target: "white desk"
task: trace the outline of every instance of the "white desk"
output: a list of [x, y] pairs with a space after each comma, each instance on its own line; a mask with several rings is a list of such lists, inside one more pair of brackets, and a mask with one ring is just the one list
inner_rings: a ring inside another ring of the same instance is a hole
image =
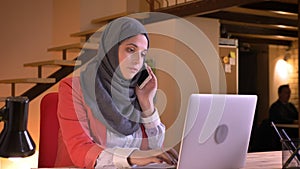
[[280, 151], [271, 151], [269, 152], [264, 152], [248, 153], [247, 155], [246, 164], [244, 168], [245, 169], [281, 169], [282, 167], [282, 152]]
[[[245, 167], [242, 169], [282, 169], [282, 152], [280, 151], [272, 151], [270, 152], [264, 152], [248, 153], [247, 156]], [[76, 169], [74, 168], [55, 168], [58, 169]], [[42, 168], [45, 169], [49, 169], [47, 168]]]

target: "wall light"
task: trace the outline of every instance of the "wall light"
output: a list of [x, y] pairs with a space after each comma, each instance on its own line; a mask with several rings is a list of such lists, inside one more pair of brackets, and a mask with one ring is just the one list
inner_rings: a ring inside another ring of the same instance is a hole
[[284, 60], [283, 59], [279, 59], [281, 60], [278, 60], [275, 66], [275, 74], [278, 75], [280, 81], [288, 81], [289, 77], [289, 75], [292, 71], [292, 66]]

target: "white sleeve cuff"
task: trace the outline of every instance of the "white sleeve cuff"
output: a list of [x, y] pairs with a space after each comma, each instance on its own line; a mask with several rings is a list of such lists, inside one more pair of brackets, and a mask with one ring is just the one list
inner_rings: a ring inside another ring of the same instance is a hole
[[137, 149], [138, 148], [115, 148], [113, 156], [113, 161], [114, 165], [118, 168], [127, 168], [132, 167], [129, 164], [127, 159], [133, 151]]
[[161, 123], [158, 111], [157, 112], [157, 108], [155, 108], [155, 110], [153, 114], [151, 116], [144, 118], [141, 117], [141, 121], [145, 127], [146, 128], [154, 128]]
[[101, 153], [98, 157], [96, 163], [95, 168], [103, 168], [107, 167], [114, 166], [113, 161], [113, 149], [108, 148], [103, 151]]

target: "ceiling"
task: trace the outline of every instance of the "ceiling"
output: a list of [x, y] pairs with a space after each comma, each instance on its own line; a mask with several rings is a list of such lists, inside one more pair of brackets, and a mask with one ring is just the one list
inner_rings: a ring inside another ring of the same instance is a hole
[[238, 39], [240, 43], [259, 43], [270, 44], [285, 45], [289, 46], [294, 41], [298, 40], [298, 0], [225, 0], [201, 0], [199, 1], [193, 1], [173, 7], [162, 8], [156, 11], [169, 13], [175, 15], [183, 17], [192, 15], [197, 16], [219, 19], [221, 24], [220, 31], [221, 37], [228, 38], [234, 38]]

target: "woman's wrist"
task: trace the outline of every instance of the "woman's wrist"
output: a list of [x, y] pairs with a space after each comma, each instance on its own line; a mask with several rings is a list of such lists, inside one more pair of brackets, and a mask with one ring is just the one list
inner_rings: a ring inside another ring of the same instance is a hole
[[142, 109], [142, 117], [145, 118], [151, 116], [155, 111], [155, 107], [153, 106], [148, 107], [150, 108], [146, 108]]
[[151, 109], [149, 109], [145, 111], [142, 112], [142, 117], [145, 118], [152, 116], [155, 111], [155, 108]]
[[154, 102], [148, 101], [145, 103], [141, 104], [142, 113], [142, 117], [145, 117], [143, 118], [151, 116], [155, 110], [155, 107], [153, 103]]

